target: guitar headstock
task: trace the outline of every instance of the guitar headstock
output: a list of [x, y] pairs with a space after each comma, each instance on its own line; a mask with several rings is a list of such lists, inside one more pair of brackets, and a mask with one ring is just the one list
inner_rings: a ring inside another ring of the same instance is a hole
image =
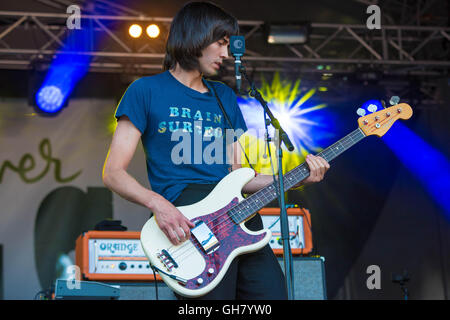
[[[367, 136], [371, 135], [375, 135], [379, 137], [383, 136], [391, 127], [393, 123], [399, 119], [405, 120], [410, 118], [413, 113], [412, 108], [408, 104], [404, 103], [400, 103], [373, 113], [368, 115], [362, 116], [358, 119], [358, 124], [360, 128], [365, 134]], [[359, 111], [358, 113], [360, 116], [363, 112]]]

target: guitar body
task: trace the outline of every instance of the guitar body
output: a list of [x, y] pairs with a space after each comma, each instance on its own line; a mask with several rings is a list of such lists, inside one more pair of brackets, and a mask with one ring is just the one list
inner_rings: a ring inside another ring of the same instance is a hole
[[[141, 231], [141, 243], [144, 251], [152, 265], [165, 272], [166, 274], [160, 272], [160, 276], [171, 289], [182, 296], [194, 298], [205, 294], [212, 290], [222, 279], [234, 258], [239, 255], [259, 250], [267, 244], [271, 237], [271, 231], [264, 229], [254, 233], [245, 227], [244, 222], [237, 223], [227, 214], [228, 210], [244, 200], [241, 194], [242, 187], [255, 176], [254, 171], [248, 168], [242, 168], [232, 172], [224, 178], [220, 182], [206, 198], [192, 205], [177, 207], [194, 224], [208, 227], [208, 238], [204, 239], [191, 234], [191, 238], [175, 247], [160, 229], [154, 217], [148, 220]], [[185, 280], [186, 281], [178, 281], [170, 277], [169, 274]], [[210, 248], [204, 248], [207, 241]]]

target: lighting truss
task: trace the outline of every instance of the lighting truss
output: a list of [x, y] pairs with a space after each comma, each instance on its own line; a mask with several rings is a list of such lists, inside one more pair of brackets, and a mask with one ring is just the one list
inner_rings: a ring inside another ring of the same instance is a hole
[[[437, 26], [383, 25], [381, 30], [370, 30], [364, 25], [329, 24], [325, 23], [311, 23], [310, 42], [302, 45], [285, 45], [269, 46], [263, 43], [262, 36], [264, 21], [246, 21], [239, 21], [241, 33], [245, 35], [247, 51], [243, 60], [249, 70], [296, 72], [324, 72], [317, 69], [317, 65], [332, 65], [334, 73], [338, 72], [349, 73], [361, 68], [370, 68], [390, 73], [443, 75], [447, 74], [450, 67], [449, 55], [450, 28]], [[70, 53], [93, 56], [90, 70], [98, 72], [123, 72], [130, 69], [143, 70], [147, 72], [156, 72], [160, 70], [164, 56], [164, 41], [172, 19], [167, 17], [148, 17], [140, 15], [112, 15], [82, 14], [82, 27], [92, 27], [99, 40], [95, 49]], [[69, 30], [65, 24], [69, 14], [63, 13], [22, 12], [0, 11], [0, 21], [5, 21], [0, 28], [0, 69], [28, 69], [35, 59], [47, 60], [59, 54], [65, 54], [60, 49]], [[134, 42], [125, 32], [127, 25], [134, 22], [158, 23], [166, 33], [156, 39], [143, 42]], [[233, 71], [231, 57], [225, 66]]]

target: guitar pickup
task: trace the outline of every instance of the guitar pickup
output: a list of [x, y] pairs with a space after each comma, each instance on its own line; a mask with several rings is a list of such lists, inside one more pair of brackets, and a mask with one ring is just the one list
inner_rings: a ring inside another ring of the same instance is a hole
[[196, 226], [195, 227], [191, 229], [191, 234], [195, 237], [207, 254], [209, 254], [216, 250], [219, 246], [220, 245], [218, 240], [213, 233], [209, 228], [203, 221], [198, 221], [200, 222], [196, 222]]

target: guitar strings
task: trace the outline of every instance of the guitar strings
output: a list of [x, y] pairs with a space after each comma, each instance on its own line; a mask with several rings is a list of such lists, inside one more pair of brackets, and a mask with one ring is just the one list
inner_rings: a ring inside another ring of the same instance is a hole
[[[240, 214], [233, 213], [233, 215], [229, 215], [231, 219], [226, 219], [215, 226], [216, 228], [216, 233], [218, 232], [222, 232], [228, 230], [228, 229], [224, 230], [224, 226], [225, 227], [233, 223], [235, 223], [232, 218], [237, 217], [242, 218], [240, 213], [244, 210], [244, 215], [248, 213], [245, 209], [243, 209], [238, 213]], [[214, 224], [214, 222], [228, 214], [231, 210], [236, 209], [239, 205], [243, 205], [244, 202], [242, 201], [229, 209], [212, 220], [207, 222], [208, 227], [211, 229], [213, 228], [210, 224]], [[258, 197], [258, 196], [261, 192], [267, 188], [269, 189], [275, 185], [273, 183], [270, 187], [270, 185], [263, 189], [262, 189], [245, 199], [246, 202]], [[172, 252], [175, 253], [184, 247], [185, 246], [181, 246], [176, 249], [176, 250]], [[167, 251], [171, 250], [174, 246], [175, 245], [173, 245], [166, 249]], [[264, 199], [257, 199], [256, 202], [263, 200]], [[253, 212], [247, 216], [251, 216], [254, 212]], [[305, 163], [302, 163], [299, 167], [303, 165]], [[265, 200], [269, 200], [264, 196]]]
[[[191, 239], [184, 244], [179, 247], [171, 253], [169, 248], [168, 251], [172, 258], [178, 263], [184, 262], [187, 257], [186, 254], [194, 252], [197, 248]], [[229, 212], [225, 212], [213, 220], [206, 222], [209, 228], [217, 235], [221, 233], [225, 232], [231, 229], [234, 225], [238, 225], [231, 219], [227, 219], [222, 221], [214, 227], [215, 226], [210, 226], [210, 223], [224, 216], [224, 215]], [[182, 250], [182, 252], [178, 251]]]
[[[250, 198], [256, 197], [257, 194], [263, 190], [260, 190], [247, 198], [243, 201], [239, 203], [238, 203], [229, 209], [230, 210], [225, 211], [216, 217], [212, 220], [211, 221], [207, 221], [207, 224], [210, 229], [213, 228], [208, 224], [213, 224], [214, 226], [214, 222], [228, 214], [232, 210], [236, 208], [244, 203], [244, 201], [249, 201], [252, 199]], [[216, 225], [216, 228], [220, 226], [221, 224], [222, 223], [230, 221], [228, 219]], [[231, 219], [238, 216], [238, 215], [234, 213], [233, 215], [229, 215]], [[174, 247], [174, 244], [167, 249], [168, 251]], [[182, 247], [178, 247], [174, 252], [174, 254], [177, 250], [178, 249]], [[221, 231], [221, 229], [216, 230], [219, 231]], [[239, 216], [239, 218], [242, 218], [240, 215]]]
[[[231, 209], [232, 209], [238, 206], [236, 205], [229, 210], [221, 214], [217, 217], [210, 221], [205, 222], [210, 230], [215, 234], [219, 234], [222, 232], [229, 230], [230, 228], [224, 229], [227, 227], [231, 225], [236, 224], [235, 223], [232, 218], [234, 217], [230, 216], [230, 219], [226, 219], [225, 215], [227, 215]], [[181, 246], [175, 249], [175, 251], [171, 252], [169, 251], [175, 246], [171, 245], [167, 250], [172, 257], [173, 259], [177, 259], [185, 253], [187, 252], [185, 251], [184, 251], [175, 258], [175, 254], [185, 247], [184, 245]], [[225, 218], [219, 223], [215, 225], [214, 226], [214, 222], [221, 218]], [[194, 248], [191, 249], [193, 249], [196, 247], [193, 243]], [[191, 242], [185, 242], [188, 244]], [[190, 250], [191, 248], [187, 249]]]
[[[213, 234], [219, 234], [227, 231], [231, 229], [234, 225], [238, 225], [241, 223], [236, 223], [232, 218], [238, 215], [236, 214], [233, 216], [230, 215], [230, 219], [223, 218], [225, 219], [214, 226], [209, 225], [216, 221], [220, 218], [225, 216], [227, 214], [233, 209], [235, 209], [238, 205], [244, 203], [242, 202], [240, 203], [221, 214], [217, 217], [210, 221], [205, 222], [212, 231], [214, 230]], [[189, 252], [189, 253], [197, 249], [195, 245], [190, 241], [185, 243], [187, 245], [182, 245], [172, 252], [168, 251], [174, 246], [169, 247], [167, 250], [174, 260], [176, 260], [179, 262], [185, 260], [180, 258], [183, 256]], [[188, 248], [176, 256], [174, 255], [186, 247], [188, 246]], [[251, 197], [256, 195], [256, 193], [251, 196], [247, 198], [247, 200]], [[240, 215], [240, 213], [238, 218], [242, 218]], [[192, 246], [188, 245], [192, 244]]]
[[[230, 215], [230, 219], [225, 219], [214, 226], [214, 222], [228, 214], [232, 210], [237, 208], [238, 206], [243, 204], [245, 202], [240, 202], [228, 210], [218, 216], [212, 220], [206, 222], [207, 226], [211, 229], [216, 229], [214, 233], [219, 234], [220, 232], [224, 232], [229, 230], [228, 226], [239, 225], [232, 218], [239, 216], [240, 220], [242, 218], [240, 214], [242, 210], [245, 212], [244, 215], [246, 214], [245, 209], [239, 210], [239, 214], [233, 213]], [[176, 260], [174, 256], [177, 252], [185, 247], [185, 245], [181, 245], [181, 246], [175, 249], [175, 251], [171, 252], [169, 251], [175, 246], [171, 245], [167, 250], [174, 260]], [[252, 198], [256, 197], [259, 192], [262, 192], [262, 189], [245, 199], [250, 201]], [[187, 251], [183, 251], [182, 253], [177, 256], [177, 258], [185, 254]], [[189, 251], [195, 249], [195, 245], [193, 249], [191, 246], [188, 250]], [[255, 212], [251, 212], [253, 213], [248, 216], [250, 216]], [[269, 199], [265, 199], [266, 201]], [[270, 186], [269, 187], [270, 190]]]
[[[233, 216], [230, 215], [230, 219], [225, 219], [214, 226], [214, 222], [223, 217], [240, 204], [244, 203], [242, 202], [240, 203], [221, 214], [217, 217], [210, 221], [205, 222], [214, 234], [219, 234], [227, 231], [231, 229], [234, 225], [238, 225], [233, 221]], [[179, 247], [174, 251], [170, 253], [170, 249], [174, 247], [172, 246], [167, 250], [174, 260], [181, 262], [185, 260], [186, 253], [190, 253], [197, 249], [195, 245], [191, 240], [185, 244]], [[181, 253], [178, 251], [183, 250]], [[238, 216], [236, 213], [234, 216]], [[251, 197], [247, 198], [248, 199]]]
[[[230, 230], [235, 223], [232, 218], [238, 216], [241, 218], [239, 214], [230, 215], [230, 219], [225, 219], [216, 225], [214, 227], [214, 222], [223, 217], [238, 206], [244, 204], [241, 202], [236, 205], [218, 216], [212, 220], [207, 222], [208, 227], [211, 229], [216, 229], [214, 233], [217, 234]], [[174, 246], [169, 247], [167, 250], [174, 260], [183, 261], [179, 259], [192, 250], [196, 249], [195, 245], [192, 242], [186, 242], [186, 245], [182, 245], [172, 252], [169, 251]], [[188, 246], [187, 250], [185, 250], [176, 256], [174, 255], [181, 250], [185, 248], [185, 246], [191, 243], [193, 246]], [[246, 199], [247, 200], [251, 200], [251, 198], [256, 196], [262, 189]], [[303, 162], [299, 167], [305, 164]], [[212, 224], [213, 226], [209, 225]]]
[[[244, 202], [240, 202], [228, 210], [214, 218], [213, 220], [205, 222], [211, 231], [216, 235], [227, 231], [231, 229], [235, 225], [239, 225], [233, 219], [234, 217], [239, 216], [239, 218], [243, 218], [236, 214], [237, 213], [228, 214], [231, 210], [236, 208], [238, 205]], [[176, 251], [170, 252], [170, 249], [174, 247], [174, 246], [169, 247], [167, 250], [174, 260], [179, 260], [181, 256], [186, 255], [184, 254], [192, 250], [196, 249], [195, 245], [190, 241], [185, 244], [192, 244], [192, 246], [188, 246], [189, 248], [180, 253], [175, 257], [175, 254], [181, 250], [186, 247], [186, 245], [182, 245], [174, 250]], [[223, 220], [216, 224], [213, 223], [223, 217]], [[227, 219], [226, 214], [231, 218]], [[247, 198], [248, 200], [251, 196]]]
[[[216, 225], [215, 224], [216, 231], [215, 229], [215, 234], [227, 231], [231, 228], [226, 228], [231, 225], [231, 226], [235, 224], [233, 218], [238, 216], [242, 219], [241, 214], [234, 213], [233, 215], [229, 215], [231, 219], [225, 219]], [[175, 258], [175, 254], [187, 246], [183, 245], [177, 248], [172, 252], [169, 251], [175, 246], [171, 245], [167, 250], [174, 260], [182, 256], [187, 252], [197, 248], [192, 248], [191, 246], [186, 250], [181, 253]], [[212, 229], [214, 228], [214, 222], [228, 214], [232, 210], [237, 208], [238, 206], [243, 204], [243, 202], [240, 202], [228, 210], [218, 216], [212, 220], [206, 222], [209, 228]], [[257, 198], [257, 195], [264, 190], [266, 190], [266, 187], [253, 194], [244, 200], [250, 201], [254, 198]], [[270, 190], [270, 187], [275, 187], [273, 183], [267, 190]], [[244, 208], [239, 213], [243, 210], [245, 215], [247, 213]], [[306, 163], [302, 163], [298, 167], [302, 166]], [[255, 201], [261, 201], [259, 199]], [[263, 199], [267, 201], [269, 199]], [[190, 244], [187, 241], [186, 244]], [[209, 225], [212, 224], [213, 226]]]

